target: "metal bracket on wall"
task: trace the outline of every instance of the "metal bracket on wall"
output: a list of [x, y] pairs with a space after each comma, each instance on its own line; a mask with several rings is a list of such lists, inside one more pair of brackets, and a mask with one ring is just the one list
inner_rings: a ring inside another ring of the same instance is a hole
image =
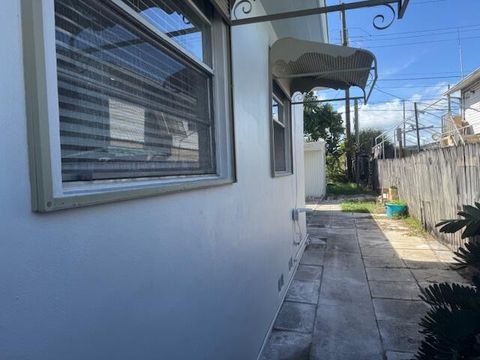
[[[255, 0], [241, 0], [233, 3], [231, 13], [231, 25], [234, 26], [279, 20], [293, 18], [315, 15], [326, 14], [334, 12], [344, 12], [350, 10], [381, 6], [388, 8], [388, 12], [392, 14], [392, 17], [381, 14], [376, 15], [373, 20], [373, 26], [377, 29], [382, 30], [387, 28], [392, 24], [396, 16], [399, 20], [403, 18], [410, 0], [366, 0], [348, 3], [343, 3], [336, 5], [332, 5], [309, 9], [302, 9], [279, 13], [248, 17], [251, 14]], [[242, 14], [247, 17], [242, 18], [238, 16]], [[397, 10], [392, 6], [397, 3]]]

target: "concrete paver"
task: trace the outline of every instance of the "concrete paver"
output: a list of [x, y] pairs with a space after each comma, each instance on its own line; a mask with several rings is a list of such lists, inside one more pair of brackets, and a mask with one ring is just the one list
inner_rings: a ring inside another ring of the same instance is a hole
[[419, 321], [428, 308], [419, 298], [421, 287], [437, 282], [447, 281], [465, 283], [464, 279], [449, 267], [453, 260], [453, 254], [448, 248], [431, 238], [410, 234], [410, 230], [399, 221], [387, 219], [383, 216], [343, 213], [338, 203], [329, 202], [321, 204], [307, 204], [313, 211], [307, 218], [308, 232], [311, 240], [302, 257], [261, 358], [263, 360], [337, 360], [405, 360], [413, 357], [421, 341]]

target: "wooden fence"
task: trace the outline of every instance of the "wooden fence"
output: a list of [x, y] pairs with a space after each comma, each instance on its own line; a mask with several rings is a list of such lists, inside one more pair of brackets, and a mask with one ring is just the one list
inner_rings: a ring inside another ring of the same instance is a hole
[[382, 189], [395, 185], [398, 189], [400, 198], [408, 203], [410, 214], [422, 222], [426, 229], [439, 237], [442, 242], [454, 249], [458, 248], [463, 242], [458, 234], [452, 235], [440, 234], [434, 225], [441, 220], [455, 218], [456, 214], [461, 208], [463, 204], [472, 204], [476, 201], [480, 201], [480, 144], [473, 144], [464, 146], [428, 150], [403, 159], [387, 159], [378, 161], [376, 171], [378, 184]]

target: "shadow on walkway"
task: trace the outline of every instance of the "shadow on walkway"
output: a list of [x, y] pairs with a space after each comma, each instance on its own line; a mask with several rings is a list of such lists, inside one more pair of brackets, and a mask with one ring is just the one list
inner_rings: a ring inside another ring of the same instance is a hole
[[370, 214], [342, 213], [338, 203], [323, 203], [309, 206], [314, 210], [308, 215], [307, 224], [310, 239], [276, 321], [271, 335], [262, 355], [262, 360], [299, 360], [304, 359], [327, 360], [331, 359], [340, 360], [412, 359], [421, 339], [418, 322], [428, 308], [419, 298], [420, 288], [435, 282], [466, 282], [463, 278], [449, 267], [454, 253], [433, 239], [409, 235], [409, 230], [400, 222], [380, 216], [373, 218]]

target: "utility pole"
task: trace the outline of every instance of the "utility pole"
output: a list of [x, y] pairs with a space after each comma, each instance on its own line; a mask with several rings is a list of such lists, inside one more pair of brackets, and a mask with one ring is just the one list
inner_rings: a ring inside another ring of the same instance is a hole
[[[352, 169], [352, 160], [351, 137], [350, 110], [350, 93], [349, 88], [345, 88], [345, 111], [346, 133], [346, 145], [347, 153], [346, 151], [347, 165], [347, 177], [350, 182], [353, 178]], [[343, 46], [348, 46], [348, 32], [346, 22], [346, 17], [345, 10], [340, 11], [340, 15], [342, 26], [341, 37]]]
[[414, 105], [415, 119], [416, 127], [417, 145], [417, 149], [419, 153], [421, 150], [420, 140], [419, 131], [418, 113], [417, 107], [417, 103], [415, 101]]
[[406, 149], [406, 115], [405, 100], [403, 100], [403, 148]]
[[402, 138], [402, 130], [400, 127], [396, 129], [396, 132], [398, 143], [399, 148], [398, 157], [401, 158], [403, 157]]
[[359, 164], [360, 146], [360, 142], [359, 121], [359, 116], [358, 101], [356, 98], [354, 101], [354, 124], [355, 128], [356, 144], [355, 168], [355, 170], [356, 183], [360, 184], [360, 168]]
[[[448, 93], [447, 98], [448, 105], [447, 122], [450, 118], [451, 119], [452, 114], [451, 113], [451, 97], [450, 93]], [[442, 115], [441, 122], [441, 130], [442, 138], [445, 131], [445, 122], [444, 124], [445, 119]], [[450, 83], [448, 86], [448, 90], [450, 90]]]
[[461, 78], [464, 79], [464, 75], [463, 60], [463, 52], [460, 35], [460, 30], [458, 27], [457, 29], [458, 42], [459, 52], [460, 64]]
[[394, 159], [398, 158], [397, 157], [397, 133], [398, 132], [394, 131], [393, 136], [393, 145], [394, 155]]

